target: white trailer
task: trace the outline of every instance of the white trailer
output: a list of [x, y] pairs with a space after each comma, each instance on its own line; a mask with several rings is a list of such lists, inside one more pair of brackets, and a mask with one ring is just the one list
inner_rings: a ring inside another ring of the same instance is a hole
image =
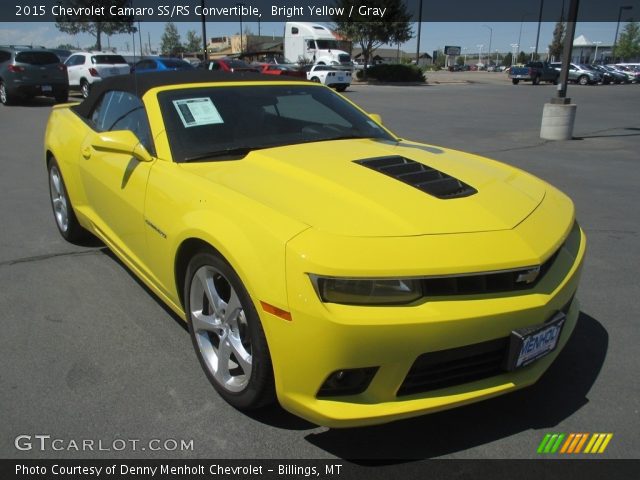
[[285, 26], [284, 41], [284, 56], [291, 61], [303, 64], [329, 65], [352, 69], [351, 55], [344, 50], [348, 49], [348, 43], [340, 39], [333, 31], [322, 25], [310, 22], [287, 22]]

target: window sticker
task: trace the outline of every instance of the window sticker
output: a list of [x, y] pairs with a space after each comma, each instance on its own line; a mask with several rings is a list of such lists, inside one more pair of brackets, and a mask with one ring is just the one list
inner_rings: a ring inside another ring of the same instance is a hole
[[220, 124], [224, 122], [218, 111], [209, 97], [204, 97], [200, 98], [196, 98], [173, 100], [174, 105], [185, 128], [214, 124]]

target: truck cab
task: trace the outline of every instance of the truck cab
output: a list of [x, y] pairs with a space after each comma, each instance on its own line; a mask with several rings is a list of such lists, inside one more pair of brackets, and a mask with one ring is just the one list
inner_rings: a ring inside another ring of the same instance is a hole
[[322, 25], [309, 22], [287, 22], [285, 26], [284, 43], [284, 56], [299, 63], [310, 63], [320, 65], [330, 65], [335, 67], [352, 68], [351, 55], [344, 50], [350, 50], [349, 42], [343, 40], [334, 32]]

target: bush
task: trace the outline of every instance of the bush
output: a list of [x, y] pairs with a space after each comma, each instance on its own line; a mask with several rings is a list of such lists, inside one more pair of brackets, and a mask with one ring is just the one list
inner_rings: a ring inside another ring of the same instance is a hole
[[368, 78], [384, 82], [425, 82], [426, 79], [421, 69], [415, 65], [393, 64], [382, 64], [370, 67], [367, 71]]

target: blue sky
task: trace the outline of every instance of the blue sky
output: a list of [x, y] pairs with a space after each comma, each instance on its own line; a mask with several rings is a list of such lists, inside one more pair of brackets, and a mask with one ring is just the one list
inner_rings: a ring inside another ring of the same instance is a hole
[[[501, 52], [512, 51], [511, 44], [517, 43], [522, 25], [520, 49], [528, 53], [535, 44], [537, 22], [451, 23], [434, 23], [424, 22], [422, 26], [421, 41], [421, 52], [430, 53], [434, 50], [445, 45], [459, 46], [467, 49], [464, 53], [476, 53], [479, 49], [476, 45], [483, 45], [482, 50], [485, 54], [489, 45], [490, 31], [488, 27], [493, 29], [491, 48], [493, 53], [497, 49]], [[0, 44], [33, 44], [53, 47], [68, 43], [84, 48], [94, 43], [93, 37], [85, 34], [72, 36], [59, 32], [53, 23], [0, 23]], [[585, 35], [589, 40], [603, 42], [602, 45], [612, 45], [616, 26], [616, 22], [578, 22], [576, 26], [576, 36]], [[143, 42], [146, 46], [150, 34], [152, 49], [158, 48], [165, 24], [158, 22], [145, 22], [141, 24]], [[208, 22], [206, 35], [210, 37], [235, 34], [239, 31], [239, 23]], [[539, 52], [544, 53], [551, 39], [555, 23], [548, 22], [541, 25]], [[281, 36], [284, 28], [284, 22], [262, 22], [260, 26], [262, 35], [272, 35]], [[109, 41], [111, 46], [123, 50], [132, 46], [132, 35], [113, 35]], [[199, 23], [186, 23], [175, 23], [184, 41], [187, 30], [195, 30], [200, 34], [201, 27]], [[406, 52], [415, 54], [416, 48], [415, 38], [400, 47]], [[254, 22], [244, 22], [242, 27], [248, 26], [254, 34], [258, 33], [258, 24]], [[107, 39], [103, 36], [103, 46], [107, 46]], [[414, 36], [417, 31], [417, 24], [414, 24]], [[621, 32], [626, 22], [622, 22], [620, 28]]]

